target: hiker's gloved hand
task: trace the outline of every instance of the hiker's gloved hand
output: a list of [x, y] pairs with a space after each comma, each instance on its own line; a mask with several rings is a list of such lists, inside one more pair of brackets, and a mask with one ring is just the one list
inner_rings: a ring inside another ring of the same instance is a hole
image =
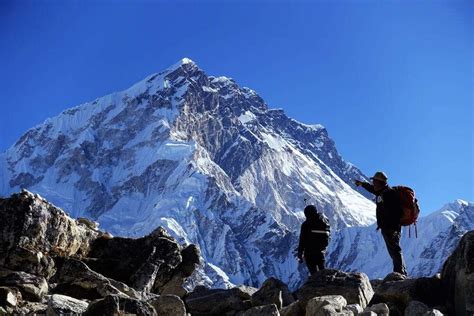
[[355, 185], [358, 186], [362, 185], [363, 182], [359, 180], [355, 180]]

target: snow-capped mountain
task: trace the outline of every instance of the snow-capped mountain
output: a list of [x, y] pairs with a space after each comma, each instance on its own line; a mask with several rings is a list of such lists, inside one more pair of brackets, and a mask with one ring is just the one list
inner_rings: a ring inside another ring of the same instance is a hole
[[[409, 276], [431, 276], [439, 272], [448, 256], [452, 253], [463, 234], [474, 229], [474, 204], [461, 200], [457, 200], [444, 206], [438, 211], [420, 219], [417, 225], [418, 233], [418, 238], [415, 238], [415, 231], [413, 226], [408, 231], [408, 227], [403, 227], [401, 245]], [[368, 274], [370, 278], [382, 278], [392, 270], [392, 263], [380, 232], [376, 232], [376, 224], [366, 227], [353, 227], [341, 229], [334, 237], [330, 245], [328, 261], [330, 266], [339, 268], [348, 271], [363, 271]]]
[[[29, 130], [10, 148], [0, 155], [0, 194], [5, 196], [22, 188], [38, 193], [75, 217], [84, 216], [98, 220], [103, 228], [117, 235], [136, 236], [145, 235], [161, 225], [182, 242], [199, 244], [205, 265], [194, 280], [218, 287], [234, 284], [260, 285], [268, 276], [278, 277], [294, 288], [308, 274], [302, 265], [298, 265], [292, 253], [296, 245], [306, 199], [317, 206], [330, 220], [334, 232], [328, 257], [330, 265], [348, 270], [361, 270], [373, 277], [382, 276], [390, 267], [384, 244], [374, 228], [375, 208], [366, 191], [358, 192], [352, 180], [366, 178], [355, 166], [343, 160], [323, 125], [306, 125], [287, 117], [282, 110], [270, 108], [254, 90], [239, 86], [230, 78], [209, 76], [192, 61], [186, 58], [161, 72], [150, 76], [126, 90], [108, 95], [70, 109]], [[419, 274], [432, 273], [452, 249], [460, 232], [472, 226], [472, 206], [462, 213], [461, 208], [447, 207], [449, 211], [433, 214], [421, 221], [419, 243], [405, 246], [419, 264], [409, 271]], [[428, 234], [423, 227], [431, 227]], [[436, 252], [443, 245], [443, 253]]]
[[118, 235], [136, 236], [146, 234], [161, 224], [183, 242], [198, 243], [207, 266], [204, 275], [223, 282], [259, 284], [269, 276], [276, 276], [295, 284], [305, 272], [300, 269], [293, 257], [306, 198], [326, 214], [334, 227], [366, 226], [374, 222], [374, 204], [354, 189], [352, 179], [366, 179], [357, 168], [342, 159], [324, 127], [320, 125], [307, 125], [288, 118], [282, 110], [271, 109], [254, 90], [239, 87], [231, 78], [209, 76], [192, 61], [186, 58], [164, 71], [150, 76], [126, 90], [106, 96], [67, 110], [28, 131], [0, 157], [0, 194], [7, 195], [22, 188], [36, 192], [75, 216], [88, 216], [97, 219], [103, 227]]

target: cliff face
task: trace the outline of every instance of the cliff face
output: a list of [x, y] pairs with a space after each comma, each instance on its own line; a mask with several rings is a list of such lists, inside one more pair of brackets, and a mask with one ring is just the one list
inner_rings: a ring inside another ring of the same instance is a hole
[[12, 313], [42, 312], [45, 308], [60, 309], [70, 305], [76, 308], [75, 313], [84, 313], [88, 307], [92, 307], [91, 301], [105, 299], [117, 300], [121, 304], [131, 304], [146, 311], [154, 311], [150, 304], [158, 295], [173, 294], [182, 297], [187, 293], [182, 284], [192, 274], [199, 261], [199, 250], [193, 245], [182, 248], [163, 228], [158, 228], [147, 236], [137, 239], [114, 237], [110, 234], [97, 229], [97, 223], [84, 218], [73, 220], [61, 210], [40, 197], [25, 190], [6, 199], [0, 199], [0, 233], [2, 240], [0, 247], [0, 282], [2, 297], [1, 305]]

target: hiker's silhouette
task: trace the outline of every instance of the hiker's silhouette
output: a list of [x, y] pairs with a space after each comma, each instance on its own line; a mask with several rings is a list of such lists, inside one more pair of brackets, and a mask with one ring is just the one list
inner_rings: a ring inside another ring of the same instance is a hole
[[328, 220], [323, 214], [319, 213], [314, 205], [309, 205], [304, 208], [304, 213], [306, 217], [306, 221], [302, 223], [299, 244], [297, 251], [297, 256], [300, 262], [305, 261], [309, 271], [312, 274], [317, 271], [321, 270], [325, 268], [325, 258], [324, 256], [329, 242], [330, 228]]
[[407, 275], [406, 269], [400, 245], [401, 231], [401, 226], [400, 221], [403, 212], [402, 205], [398, 192], [388, 185], [387, 176], [382, 172], [376, 172], [375, 174], [371, 179], [373, 184], [356, 180], [355, 184], [362, 187], [375, 195], [377, 226], [377, 230], [381, 230], [388, 251], [393, 261], [393, 271], [406, 275]]

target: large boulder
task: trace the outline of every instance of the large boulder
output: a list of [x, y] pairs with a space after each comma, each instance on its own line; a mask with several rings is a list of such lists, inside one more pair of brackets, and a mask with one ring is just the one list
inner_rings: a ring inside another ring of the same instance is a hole
[[240, 316], [280, 316], [280, 314], [276, 305], [274, 304], [268, 304], [270, 305], [266, 305], [253, 307], [243, 312], [238, 313], [237, 315]]
[[333, 310], [337, 312], [341, 312], [347, 304], [346, 300], [343, 296], [339, 295], [326, 295], [328, 296], [314, 297], [309, 300], [306, 306], [306, 316], [312, 316], [323, 315], [327, 312], [331, 312]]
[[22, 300], [21, 292], [16, 288], [10, 287], [0, 287], [0, 306], [8, 308], [13, 308], [17, 306]]
[[186, 316], [186, 309], [183, 301], [178, 296], [174, 295], [162, 295], [157, 298], [150, 300], [149, 303], [156, 309], [157, 316]]
[[286, 284], [279, 280], [275, 278], [269, 278], [264, 282], [259, 290], [252, 295], [251, 301], [253, 306], [260, 306], [264, 305], [275, 304], [279, 310], [283, 307], [287, 306], [295, 301]]
[[251, 298], [249, 294], [238, 288], [234, 288], [226, 290], [222, 289], [207, 289], [203, 287], [197, 287], [195, 291], [186, 296], [185, 301], [188, 312], [194, 315], [221, 315], [231, 311], [242, 311], [251, 308]]
[[111, 283], [106, 277], [90, 269], [84, 262], [74, 259], [64, 259], [63, 262], [58, 263], [58, 271], [52, 279], [57, 284], [53, 291], [54, 293], [61, 294], [73, 297], [77, 299], [87, 299], [91, 300], [103, 298], [109, 295], [116, 294], [123, 297], [129, 297], [113, 286]]
[[47, 312], [47, 304], [40, 302], [24, 302], [24, 303], [12, 310], [7, 310], [7, 315], [45, 315]]
[[83, 315], [86, 316], [93, 316], [97, 315], [108, 316], [123, 315], [150, 316], [156, 315], [154, 308], [146, 302], [135, 299], [125, 297], [117, 295], [109, 295], [104, 298], [97, 300], [91, 303], [88, 308]]
[[442, 287], [441, 281], [437, 275], [433, 277], [426, 277], [415, 279], [403, 279], [396, 281], [385, 281], [380, 285], [378, 286], [370, 303], [372, 304], [385, 303], [389, 306], [392, 314], [402, 314], [405, 309], [411, 301], [419, 301], [430, 306], [434, 306], [444, 303], [444, 291]]
[[441, 278], [446, 292], [448, 313], [454, 315], [474, 315], [474, 231], [468, 231], [461, 239], [457, 247], [452, 254], [447, 260], [443, 266]]
[[23, 189], [20, 194], [13, 194], [10, 198], [0, 199], [0, 234], [2, 238], [0, 245], [0, 265], [12, 269], [18, 269], [17, 260], [12, 258], [11, 254], [17, 252], [19, 257], [25, 257], [21, 253], [25, 249], [34, 252], [33, 256], [40, 251], [43, 254], [68, 256], [77, 255], [87, 255], [91, 244], [99, 234], [99, 232], [88, 227], [67, 216], [65, 212], [51, 204], [39, 196]]
[[96, 271], [105, 276], [122, 282], [138, 290], [147, 292], [151, 291], [163, 294], [176, 294], [182, 296], [183, 292], [181, 288], [186, 278], [190, 276], [199, 262], [199, 249], [193, 245], [183, 249], [176, 242], [164, 229], [160, 227], [147, 236], [137, 239], [116, 237], [111, 239], [107, 238], [98, 238], [92, 245], [89, 254], [90, 259], [86, 261], [92, 270]]
[[305, 315], [305, 311], [302, 307], [300, 302], [298, 301], [296, 301], [287, 306], [282, 308], [280, 311], [280, 315], [283, 316], [303, 316]]
[[374, 293], [368, 278], [364, 273], [348, 273], [332, 269], [325, 269], [317, 272], [311, 276], [297, 292], [297, 299], [305, 306], [308, 301], [313, 297], [329, 295], [341, 295], [346, 299], [348, 304], [358, 304], [364, 308], [365, 308], [372, 298]]
[[89, 304], [87, 302], [76, 299], [68, 296], [60, 295], [55, 294], [50, 296], [48, 300], [48, 307], [46, 315], [49, 316], [58, 316], [67, 314], [70, 315], [80, 314], [84, 313], [87, 309]]
[[35, 302], [41, 302], [42, 298], [48, 293], [49, 287], [47, 282], [45, 278], [37, 276], [20, 271], [12, 271], [8, 273], [3, 271], [4, 276], [0, 277], [0, 286], [4, 286], [17, 288], [21, 293], [23, 299]]
[[374, 304], [370, 306], [366, 307], [367, 308], [363, 311], [371, 311], [375, 313], [380, 316], [388, 316], [390, 313], [389, 307], [384, 303], [377, 303], [379, 304]]

